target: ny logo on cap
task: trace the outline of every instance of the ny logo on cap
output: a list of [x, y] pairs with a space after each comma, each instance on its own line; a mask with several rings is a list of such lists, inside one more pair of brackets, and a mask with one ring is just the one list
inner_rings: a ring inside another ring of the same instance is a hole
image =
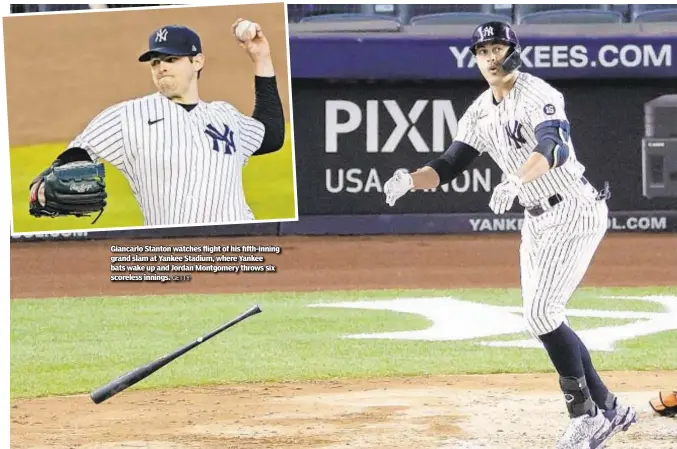
[[480, 31], [481, 36], [486, 39], [486, 38], [490, 36], [494, 36], [494, 31], [493, 27], [487, 26], [483, 28]]
[[162, 42], [167, 40], [167, 38], [168, 30], [164, 28], [162, 29], [157, 31], [155, 39], [155, 42]]

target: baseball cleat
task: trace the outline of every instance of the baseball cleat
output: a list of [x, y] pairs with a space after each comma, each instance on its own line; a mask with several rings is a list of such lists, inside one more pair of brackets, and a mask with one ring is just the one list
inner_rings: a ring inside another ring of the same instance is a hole
[[627, 431], [632, 424], [637, 422], [637, 414], [635, 409], [630, 406], [625, 406], [618, 404], [614, 409], [603, 411], [604, 416], [611, 422], [611, 430], [606, 439], [608, 439], [620, 431]]
[[594, 417], [587, 414], [571, 419], [567, 428], [561, 437], [557, 444], [556, 449], [601, 449], [612, 428], [610, 422], [599, 409]]

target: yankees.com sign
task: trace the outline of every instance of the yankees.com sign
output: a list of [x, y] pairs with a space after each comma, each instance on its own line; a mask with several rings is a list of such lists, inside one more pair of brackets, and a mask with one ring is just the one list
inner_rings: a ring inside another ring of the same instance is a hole
[[[440, 89], [433, 91], [417, 86], [409, 86], [405, 89], [372, 86], [361, 89], [299, 89], [294, 96], [296, 116], [295, 138], [299, 183], [299, 213], [304, 214], [349, 214], [413, 212], [423, 213], [467, 211], [486, 211], [490, 193], [494, 185], [500, 182], [501, 173], [487, 157], [482, 157], [457, 179], [434, 190], [410, 193], [392, 209], [384, 203], [383, 185], [397, 168], [406, 168], [413, 171], [444, 152], [457, 133], [458, 122], [465, 110], [480, 90], [469, 94], [440, 97]], [[313, 185], [312, 190], [300, 187]]]
[[[672, 67], [673, 63], [672, 57], [673, 49], [671, 44], [658, 45], [654, 44], [646, 44], [641, 46], [633, 44], [619, 45], [607, 44], [594, 51], [583, 45], [546, 45], [524, 46], [521, 53], [521, 59], [525, 69], [565, 69], [569, 68], [582, 69], [598, 67], [608, 69], [620, 67], [626, 68], [645, 67], [655, 68]], [[477, 67], [477, 60], [472, 54], [469, 46], [458, 47], [450, 45], [449, 50], [458, 69], [473, 68]]]

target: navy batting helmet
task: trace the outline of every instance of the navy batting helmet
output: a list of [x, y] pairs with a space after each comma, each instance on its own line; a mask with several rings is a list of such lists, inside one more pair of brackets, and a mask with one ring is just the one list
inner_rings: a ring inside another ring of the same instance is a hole
[[510, 72], [520, 67], [521, 63], [521, 48], [517, 37], [515, 33], [512, 29], [509, 24], [497, 21], [493, 21], [479, 25], [473, 33], [471, 44], [471, 52], [475, 55], [477, 46], [484, 43], [499, 42], [509, 45], [510, 47], [502, 64], [502, 67], [505, 72]]

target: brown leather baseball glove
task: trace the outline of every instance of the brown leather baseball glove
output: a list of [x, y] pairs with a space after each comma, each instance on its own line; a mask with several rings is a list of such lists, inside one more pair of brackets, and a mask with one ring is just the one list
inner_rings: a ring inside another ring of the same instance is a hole
[[668, 417], [673, 417], [677, 416], [677, 391], [662, 391], [658, 393], [658, 397], [653, 399], [649, 401], [651, 407], [658, 415]]

